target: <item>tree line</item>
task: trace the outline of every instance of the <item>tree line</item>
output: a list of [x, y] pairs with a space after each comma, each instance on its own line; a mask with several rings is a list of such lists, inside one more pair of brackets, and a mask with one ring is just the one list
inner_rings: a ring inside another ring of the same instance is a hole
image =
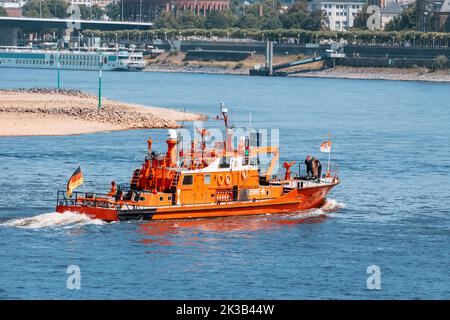
[[[58, 18], [68, 18], [71, 14], [66, 12], [71, 2], [64, 0], [28, 0], [22, 8], [22, 15], [26, 17]], [[100, 6], [96, 5], [89, 7], [83, 4], [78, 6], [80, 10], [80, 18], [84, 20], [98, 20], [102, 19], [104, 15], [107, 15], [109, 8], [103, 10]]]
[[[281, 2], [278, 0], [259, 0], [251, 4], [245, 4], [243, 0], [232, 0], [230, 4], [230, 9], [209, 12], [206, 16], [196, 14], [192, 11], [186, 10], [177, 16], [173, 11], [161, 12], [153, 21], [157, 28], [165, 28], [188, 29], [196, 28], [215, 29], [213, 28], [222, 29], [235, 27], [244, 29], [249, 28], [265, 29], [294, 28], [309, 30], [321, 30], [324, 17], [321, 10], [310, 12], [307, 9], [309, 0], [299, 0], [291, 6], [285, 11], [281, 11]], [[69, 16], [67, 9], [69, 5], [69, 1], [63, 0], [29, 0], [22, 8], [23, 15], [28, 17], [59, 18], [64, 18]], [[89, 7], [85, 5], [79, 5], [81, 15], [81, 19], [100, 19], [105, 18], [113, 20], [120, 20], [120, 3], [115, 2], [110, 4], [103, 9], [96, 5]]]
[[261, 0], [245, 6], [242, 1], [233, 0], [229, 9], [209, 12], [206, 17], [194, 14], [194, 12], [187, 10], [178, 15], [170, 11], [161, 13], [154, 21], [156, 28], [192, 29], [193, 28], [218, 29], [237, 28], [245, 29], [252, 28], [263, 30], [271, 30], [283, 28], [288, 29], [294, 28], [308, 30], [318, 30], [322, 29], [322, 24], [326, 19], [321, 10], [308, 11], [308, 0], [300, 0], [295, 3], [286, 10], [281, 11], [281, 1]]

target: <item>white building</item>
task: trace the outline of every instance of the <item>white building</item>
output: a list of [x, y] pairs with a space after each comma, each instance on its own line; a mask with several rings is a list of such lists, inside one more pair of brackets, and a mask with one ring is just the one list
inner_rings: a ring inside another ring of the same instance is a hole
[[102, 8], [106, 7], [109, 4], [113, 2], [118, 2], [115, 0], [70, 0], [71, 3], [75, 5], [85, 5], [89, 7], [94, 6], [98, 6]]
[[106, 7], [109, 4], [113, 2], [118, 2], [115, 0], [91, 0], [92, 5], [94, 6], [96, 5], [102, 8]]
[[14, 17], [20, 17], [22, 13], [21, 14], [21, 9], [26, 2], [26, 0], [0, 0], [0, 7], [2, 7], [5, 9], [7, 16]]
[[327, 1], [320, 1], [320, 8], [324, 13], [328, 19], [327, 24], [330, 30], [336, 31], [347, 30], [353, 26], [354, 19], [359, 11], [361, 11], [363, 7], [367, 2], [366, 0], [329, 0]]
[[384, 29], [386, 25], [387, 24], [392, 20], [397, 17], [401, 16], [403, 10], [413, 2], [412, 0], [385, 0], [384, 3], [384, 7], [382, 7], [381, 12], [381, 21], [382, 29]]
[[392, 20], [395, 18], [400, 16], [403, 10], [403, 8], [401, 4], [397, 2], [389, 2], [391, 3], [387, 3], [385, 7], [381, 9], [381, 26], [383, 30], [387, 24]]
[[93, 6], [92, 5], [92, 0], [70, 0], [70, 3], [73, 5], [85, 5], [89, 7]]

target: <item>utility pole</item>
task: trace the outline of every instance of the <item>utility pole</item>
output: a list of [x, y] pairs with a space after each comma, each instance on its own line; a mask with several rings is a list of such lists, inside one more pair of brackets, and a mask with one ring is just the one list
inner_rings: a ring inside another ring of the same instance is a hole
[[57, 58], [58, 56], [57, 69], [57, 88], [59, 91], [60, 87], [60, 66], [61, 68], [60, 61], [60, 53], [58, 53]]
[[99, 57], [100, 61], [99, 68], [99, 80], [98, 97], [98, 109], [101, 110], [102, 108], [102, 67], [103, 63], [102, 52], [100, 52]]

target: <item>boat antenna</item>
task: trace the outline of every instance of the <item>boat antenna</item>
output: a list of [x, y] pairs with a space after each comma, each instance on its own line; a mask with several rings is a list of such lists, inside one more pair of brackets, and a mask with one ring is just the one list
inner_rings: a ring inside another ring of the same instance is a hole
[[327, 171], [328, 175], [331, 175], [331, 153], [332, 143], [331, 138], [332, 140], [332, 136], [331, 132], [328, 133], [329, 141], [329, 147], [328, 164], [328, 169]]
[[225, 128], [228, 128], [228, 109], [225, 107], [223, 102], [220, 102], [220, 111], [223, 116], [224, 124], [225, 124]]

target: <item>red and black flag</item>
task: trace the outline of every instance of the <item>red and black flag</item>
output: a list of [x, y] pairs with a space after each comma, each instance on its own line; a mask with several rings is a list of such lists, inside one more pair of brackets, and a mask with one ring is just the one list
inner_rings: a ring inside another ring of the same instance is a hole
[[84, 183], [84, 178], [80, 167], [78, 167], [72, 175], [69, 180], [67, 184], [67, 196], [70, 197], [72, 196], [72, 191]]

